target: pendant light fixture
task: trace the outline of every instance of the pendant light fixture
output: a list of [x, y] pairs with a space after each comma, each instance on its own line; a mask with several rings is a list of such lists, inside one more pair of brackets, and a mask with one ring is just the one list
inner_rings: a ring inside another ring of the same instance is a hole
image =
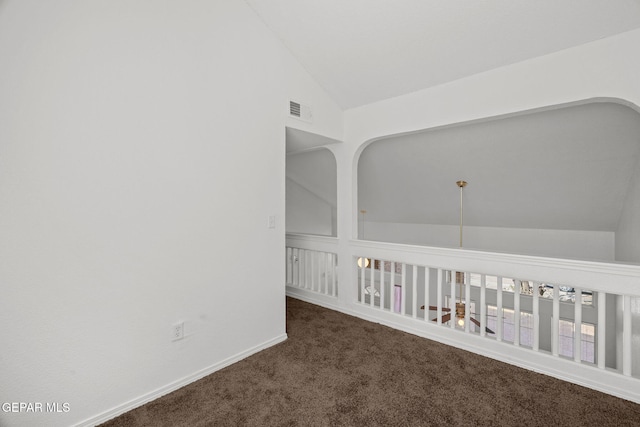
[[460, 189], [460, 219], [459, 240], [459, 247], [462, 248], [463, 244], [463, 188], [467, 185], [467, 181], [461, 180], [456, 182], [457, 185]]
[[[454, 280], [458, 281], [459, 285], [459, 302], [456, 303], [456, 312], [457, 322], [459, 326], [464, 327], [466, 306], [462, 301], [462, 285], [464, 281], [464, 272], [456, 272], [456, 276]], [[463, 244], [463, 190], [467, 183], [465, 180], [461, 180], [456, 182], [457, 185], [460, 189], [460, 218], [459, 241], [459, 247], [462, 248]]]
[[[454, 275], [450, 273], [450, 282], [454, 281], [459, 284], [459, 302], [455, 303], [455, 321], [460, 327], [464, 327], [465, 325], [466, 304], [462, 302], [462, 286], [464, 282], [464, 273], [459, 271]], [[460, 218], [459, 241], [459, 247], [463, 248], [463, 189], [467, 184], [465, 180], [456, 181], [456, 185], [460, 188]], [[428, 307], [429, 311], [436, 311], [440, 310], [444, 313], [441, 318], [441, 323], [445, 323], [454, 320], [452, 317], [451, 309], [447, 307], [439, 307], [430, 305]], [[482, 324], [476, 319], [470, 316], [469, 320], [479, 328]], [[486, 333], [494, 334], [494, 331], [486, 327], [485, 328]], [[436, 321], [439, 319], [435, 318], [431, 321]], [[423, 305], [421, 309], [426, 308]]]
[[[362, 215], [361, 228], [360, 238], [364, 241], [365, 223], [365, 215], [367, 211], [363, 209], [359, 211]], [[364, 266], [364, 268], [367, 268], [370, 264], [370, 260], [367, 258], [360, 257], [357, 261], [358, 267], [361, 268]]]

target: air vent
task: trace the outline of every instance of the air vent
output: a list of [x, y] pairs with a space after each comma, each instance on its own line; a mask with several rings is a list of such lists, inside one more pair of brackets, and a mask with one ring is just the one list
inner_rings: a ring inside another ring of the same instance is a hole
[[300, 104], [293, 101], [290, 101], [290, 115], [300, 118]]
[[289, 116], [306, 122], [312, 122], [312, 115], [310, 107], [306, 106], [294, 101], [290, 101], [289, 106]]

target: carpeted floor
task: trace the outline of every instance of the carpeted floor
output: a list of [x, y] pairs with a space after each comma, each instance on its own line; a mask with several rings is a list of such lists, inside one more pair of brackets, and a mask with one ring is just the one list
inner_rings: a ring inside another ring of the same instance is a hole
[[127, 426], [455, 426], [640, 426], [640, 405], [434, 342], [290, 298], [287, 302], [288, 340], [103, 424], [107, 427]]

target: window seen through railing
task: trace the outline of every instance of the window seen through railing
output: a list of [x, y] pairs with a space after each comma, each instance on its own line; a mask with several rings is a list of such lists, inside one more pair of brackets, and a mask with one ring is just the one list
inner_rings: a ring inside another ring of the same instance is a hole
[[[561, 302], [575, 303], [575, 289], [571, 287], [559, 285], [559, 297]], [[553, 285], [542, 283], [537, 285], [537, 291], [540, 297], [544, 298], [553, 299]], [[532, 295], [534, 291], [534, 282], [526, 280], [521, 280], [520, 285], [520, 295]], [[502, 280], [502, 290], [508, 292], [514, 292], [516, 284], [516, 279], [503, 277]], [[593, 305], [593, 296], [591, 291], [582, 289], [582, 305]], [[486, 289], [497, 289], [498, 283], [498, 277], [494, 276], [486, 275]], [[481, 281], [481, 274], [472, 273], [468, 275], [471, 286], [480, 287]]]
[[[573, 359], [574, 353], [574, 345], [575, 323], [569, 320], [560, 319], [559, 324], [559, 354]], [[583, 322], [581, 325], [581, 360], [586, 362], [595, 363], [595, 325]]]
[[[533, 347], [533, 315], [530, 313], [521, 311], [520, 320], [520, 346]], [[503, 323], [502, 334], [503, 332], [502, 341], [513, 342], [515, 337], [515, 311], [507, 308], [502, 309], [503, 314], [502, 317]], [[493, 330], [497, 330], [497, 316], [498, 310], [496, 306], [488, 305], [487, 308], [487, 327]]]

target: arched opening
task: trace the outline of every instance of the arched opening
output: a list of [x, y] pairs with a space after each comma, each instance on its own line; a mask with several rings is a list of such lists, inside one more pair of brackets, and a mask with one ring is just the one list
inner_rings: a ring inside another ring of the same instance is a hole
[[335, 141], [305, 132], [287, 129], [287, 141], [288, 147], [295, 147], [288, 150], [286, 160], [286, 232], [291, 233], [298, 233], [331, 236], [337, 236], [337, 171], [335, 155], [328, 149], [322, 147], [304, 146], [305, 142], [316, 140], [325, 144], [329, 141]]
[[459, 246], [460, 192], [456, 182], [463, 179], [469, 183], [464, 190], [464, 247], [470, 249], [590, 260], [640, 262], [640, 246], [632, 237], [640, 228], [640, 174], [638, 170], [640, 155], [640, 113], [621, 103], [599, 101], [552, 108], [380, 139], [369, 144], [362, 152], [358, 161], [358, 211], [366, 210], [366, 219], [359, 217], [359, 230], [364, 226], [367, 240], [449, 247]]

